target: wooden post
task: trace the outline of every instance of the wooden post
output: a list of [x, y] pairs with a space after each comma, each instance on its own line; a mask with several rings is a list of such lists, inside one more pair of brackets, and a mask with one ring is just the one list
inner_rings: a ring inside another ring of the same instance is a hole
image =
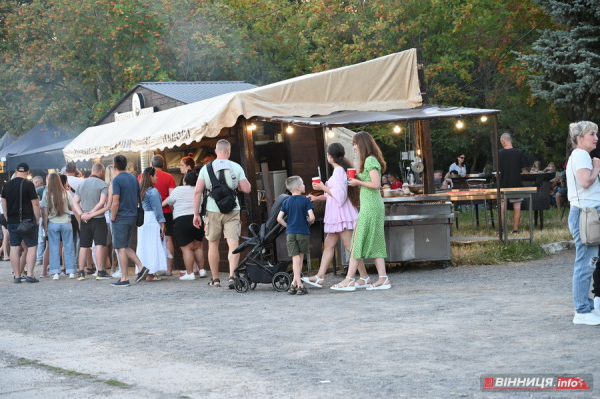
[[[496, 179], [497, 201], [498, 213], [497, 211], [498, 223], [498, 229], [499, 239], [502, 241], [507, 242], [506, 237], [503, 237], [503, 221], [501, 215], [501, 200], [500, 180], [499, 161], [498, 131], [497, 116], [495, 113], [493, 116], [493, 159], [494, 167], [496, 171]], [[504, 210], [507, 212], [507, 209]]]
[[418, 147], [421, 151], [421, 156], [424, 166], [423, 178], [424, 194], [432, 194], [436, 192], [434, 181], [434, 169], [432, 151], [432, 147], [429, 120], [422, 120], [417, 122], [417, 141]]
[[258, 202], [258, 195], [256, 185], [256, 178], [254, 144], [254, 138], [252, 132], [246, 129], [246, 118], [240, 117], [234, 127], [232, 128], [237, 135], [240, 148], [240, 163], [245, 172], [247, 178], [251, 185], [252, 189], [249, 194], [244, 194], [244, 201], [248, 214], [248, 224], [253, 223], [261, 224], [260, 215], [260, 210]]

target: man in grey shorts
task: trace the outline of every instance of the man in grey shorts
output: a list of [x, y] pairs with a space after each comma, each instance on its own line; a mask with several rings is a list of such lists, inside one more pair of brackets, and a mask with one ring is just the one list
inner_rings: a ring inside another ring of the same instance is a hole
[[125, 287], [130, 285], [128, 271], [129, 260], [133, 260], [137, 266], [139, 271], [135, 282], [139, 282], [145, 278], [148, 272], [148, 268], [144, 267], [135, 252], [131, 247], [131, 239], [136, 227], [137, 214], [137, 210], [140, 192], [140, 187], [136, 178], [131, 174], [126, 172], [127, 164], [126, 156], [118, 155], [114, 159], [114, 168], [117, 174], [112, 182], [113, 191], [112, 206], [111, 210], [112, 226], [113, 247], [117, 250], [119, 261], [122, 266], [121, 270], [122, 274], [121, 280], [110, 284], [113, 286], [121, 286]]
[[105, 172], [105, 166], [101, 163], [95, 163], [92, 168], [92, 175], [81, 183], [77, 189], [73, 199], [73, 205], [74, 211], [81, 221], [80, 226], [80, 239], [79, 262], [78, 281], [85, 280], [85, 273], [84, 268], [88, 254], [95, 242], [96, 247], [97, 275], [96, 279], [101, 280], [110, 278], [105, 269], [105, 264], [107, 256], [107, 241], [108, 231], [104, 215], [101, 214], [91, 218], [84, 217], [84, 215], [95, 211], [104, 207], [107, 201], [108, 187], [104, 180]]

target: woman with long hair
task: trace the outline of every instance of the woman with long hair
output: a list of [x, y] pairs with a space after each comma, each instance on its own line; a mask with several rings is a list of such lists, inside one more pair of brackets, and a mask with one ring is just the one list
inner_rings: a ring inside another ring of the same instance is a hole
[[386, 273], [385, 259], [387, 255], [384, 228], [385, 218], [385, 211], [380, 192], [381, 184], [381, 173], [385, 171], [386, 165], [381, 151], [369, 133], [365, 132], [358, 132], [352, 139], [354, 148], [358, 153], [359, 158], [358, 179], [349, 179], [347, 184], [351, 187], [360, 187], [360, 210], [352, 239], [350, 261], [346, 278], [341, 282], [329, 288], [340, 291], [356, 291], [355, 275], [358, 268], [364, 258], [373, 258], [379, 275], [378, 280], [373, 284], [369, 284], [365, 289], [370, 290], [380, 290], [392, 288]]
[[193, 203], [195, 186], [198, 178], [194, 171], [190, 171], [184, 175], [183, 186], [176, 187], [166, 200], [163, 201], [162, 206], [171, 206], [173, 209], [175, 239], [182, 250], [183, 257], [186, 270], [186, 274], [180, 277], [180, 280], [195, 280], [195, 275], [193, 271], [194, 262], [199, 266], [200, 270], [204, 270], [204, 257], [202, 241], [204, 237], [204, 228], [197, 228], [193, 225], [194, 211]]
[[465, 156], [464, 153], [459, 153], [461, 154], [457, 156], [457, 161], [450, 166], [449, 168], [449, 172], [453, 171], [453, 170], [457, 172], [457, 174], [461, 175], [465, 175], [467, 174], [467, 170], [466, 165], [464, 165], [465, 160]]
[[162, 242], [164, 238], [165, 228], [165, 218], [162, 211], [161, 199], [160, 194], [154, 186], [158, 178], [155, 167], [147, 167], [143, 172], [140, 184], [140, 197], [144, 213], [144, 224], [138, 228], [137, 239], [137, 248], [136, 252], [142, 264], [149, 269], [148, 273], [146, 277], [146, 281], [157, 281], [162, 279], [154, 274], [159, 271], [167, 269], [166, 256]]
[[[600, 245], [584, 245], [581, 240], [580, 231], [580, 213], [587, 207], [593, 207], [600, 212], [600, 183], [598, 179], [600, 171], [600, 159], [596, 158], [591, 159], [589, 152], [595, 149], [598, 141], [598, 126], [592, 122], [582, 121], [570, 124], [569, 131], [570, 143], [574, 149], [569, 158], [565, 171], [568, 189], [568, 197], [570, 204], [570, 211], [568, 220], [569, 228], [574, 239], [576, 248], [572, 288], [575, 311], [573, 324], [600, 325], [600, 269], [596, 266], [599, 255]], [[593, 290], [595, 298], [592, 300], [589, 295], [592, 273], [594, 278]]]
[[58, 280], [60, 276], [60, 242], [62, 236], [63, 244], [65, 269], [70, 278], [75, 278], [76, 263], [73, 236], [73, 230], [71, 222], [71, 216], [69, 212], [72, 208], [72, 198], [69, 192], [65, 188], [58, 173], [51, 173], [48, 177], [47, 186], [42, 199], [41, 206], [43, 210], [43, 219], [44, 227], [47, 232], [48, 236], [50, 256], [49, 262], [50, 270], [54, 280]]
[[[323, 195], [318, 196], [308, 195], [310, 201], [326, 201], [324, 221], [324, 231], [327, 235], [324, 244], [324, 248], [319, 270], [315, 276], [303, 277], [301, 281], [321, 289], [328, 266], [332, 261], [336, 245], [341, 238], [346, 249], [350, 251], [352, 234], [355, 227], [358, 214], [356, 207], [358, 205], [360, 192], [358, 187], [348, 187], [348, 179], [347, 170], [354, 167], [346, 157], [344, 147], [339, 143], [331, 143], [327, 149], [327, 161], [334, 168], [332, 176], [326, 183], [313, 183], [313, 189], [323, 191]], [[354, 283], [357, 288], [365, 288], [370, 282], [362, 260], [358, 266], [361, 282]]]

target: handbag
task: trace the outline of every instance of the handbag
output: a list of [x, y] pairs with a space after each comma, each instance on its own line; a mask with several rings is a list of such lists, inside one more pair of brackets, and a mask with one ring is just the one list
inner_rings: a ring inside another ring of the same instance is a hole
[[[581, 242], [585, 245], [592, 246], [600, 245], [600, 213], [595, 207], [586, 207], [580, 209], [579, 222]], [[573, 170], [573, 178], [576, 185], [577, 185], [577, 179]], [[579, 201], [577, 190], [576, 193]]]
[[23, 179], [20, 186], [20, 207], [19, 214], [20, 222], [17, 228], [18, 233], [22, 236], [27, 237], [33, 237], [36, 233], [37, 228], [37, 224], [33, 221], [29, 219], [23, 220], [22, 217], [22, 189], [24, 181]]
[[137, 227], [141, 227], [144, 223], [144, 214], [145, 212], [142, 206], [141, 207], [141, 203], [140, 194], [138, 190], [138, 203], [137, 212], [136, 225]]

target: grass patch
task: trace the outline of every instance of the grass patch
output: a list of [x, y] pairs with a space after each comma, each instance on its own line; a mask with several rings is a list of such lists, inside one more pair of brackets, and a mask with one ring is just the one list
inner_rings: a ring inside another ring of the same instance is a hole
[[76, 376], [90, 379], [94, 381], [117, 387], [124, 389], [130, 389], [129, 385], [120, 381], [112, 379], [106, 380], [99, 379], [90, 374], [62, 368], [45, 364], [37, 360], [28, 359], [24, 358], [19, 358], [18, 361], [20, 365], [25, 366], [35, 366], [43, 368], [56, 374], [67, 376]]
[[[568, 209], [561, 221], [561, 215], [556, 208], [544, 211], [544, 230], [539, 230], [539, 219], [538, 227], [534, 229], [534, 242], [530, 245], [528, 241], [510, 241], [506, 244], [496, 241], [467, 244], [451, 244], [452, 262], [454, 266], [486, 264], [490, 265], [539, 259], [548, 255], [542, 250], [541, 245], [559, 241], [568, 241], [573, 240], [567, 224]], [[486, 237], [497, 237], [497, 230], [490, 227], [490, 234], [487, 233], [483, 219], [480, 221], [480, 225], [473, 233], [471, 223], [471, 214], [469, 210], [459, 214], [459, 229], [454, 223], [452, 227], [453, 236]], [[512, 217], [513, 213], [509, 210], [509, 238], [529, 238], [529, 211], [522, 211], [519, 226], [520, 233], [514, 237], [510, 232], [512, 228]], [[497, 217], [496, 208], [493, 215]], [[481, 218], [483, 210], [479, 212]]]

